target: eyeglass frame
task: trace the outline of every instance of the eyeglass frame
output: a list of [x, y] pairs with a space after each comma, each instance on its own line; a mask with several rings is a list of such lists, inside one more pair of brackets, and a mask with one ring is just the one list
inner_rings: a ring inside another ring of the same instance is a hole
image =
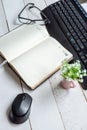
[[[18, 19], [20, 23], [24, 24], [28, 24], [35, 23], [38, 21], [43, 21], [45, 23], [43, 24], [39, 24], [42, 25], [49, 24], [50, 22], [50, 21], [47, 17], [42, 11], [42, 10], [37, 7], [37, 5], [36, 7], [34, 3], [29, 3], [26, 5], [25, 6], [20, 12], [18, 15]], [[21, 16], [21, 15], [25, 9], [25, 7], [26, 9], [30, 4], [31, 6], [27, 9], [31, 10], [29, 9], [35, 8], [39, 10], [41, 15], [45, 18], [43, 19], [32, 19], [24, 17]], [[23, 22], [20, 20], [27, 20], [27, 22]], [[29, 21], [30, 21], [30, 22], [29, 23]]]

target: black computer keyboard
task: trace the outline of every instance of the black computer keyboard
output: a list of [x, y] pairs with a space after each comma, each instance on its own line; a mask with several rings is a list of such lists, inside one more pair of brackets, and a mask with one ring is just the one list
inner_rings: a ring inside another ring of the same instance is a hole
[[[87, 71], [87, 14], [83, 8], [82, 7], [77, 0], [61, 0], [57, 2], [50, 5], [42, 11], [47, 16], [51, 23], [46, 25], [48, 31], [50, 35], [57, 39], [61, 44], [73, 54], [75, 60], [80, 60], [83, 68], [85, 68]], [[85, 77], [84, 78], [84, 83], [82, 85], [83, 88], [86, 89], [87, 89], [87, 76]]]

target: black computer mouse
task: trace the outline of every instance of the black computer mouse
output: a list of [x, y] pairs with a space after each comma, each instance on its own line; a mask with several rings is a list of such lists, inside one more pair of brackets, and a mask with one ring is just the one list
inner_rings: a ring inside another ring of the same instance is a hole
[[26, 93], [21, 93], [23, 94], [18, 94], [14, 100], [12, 104], [11, 111], [10, 109], [9, 116], [10, 120], [14, 123], [19, 124], [24, 122], [28, 119], [30, 112], [30, 110], [32, 102], [32, 97]]

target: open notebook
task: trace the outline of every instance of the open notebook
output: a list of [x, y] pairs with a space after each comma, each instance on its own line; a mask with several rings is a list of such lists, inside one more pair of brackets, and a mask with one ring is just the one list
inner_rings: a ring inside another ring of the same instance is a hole
[[0, 52], [3, 57], [7, 60], [10, 65], [23, 80], [31, 89], [34, 89], [55, 72], [60, 68], [61, 63], [64, 59], [71, 60], [72, 58], [72, 54], [65, 49], [60, 43], [51, 37], [49, 35], [44, 26], [34, 25], [24, 25], [11, 32], [0, 38]]

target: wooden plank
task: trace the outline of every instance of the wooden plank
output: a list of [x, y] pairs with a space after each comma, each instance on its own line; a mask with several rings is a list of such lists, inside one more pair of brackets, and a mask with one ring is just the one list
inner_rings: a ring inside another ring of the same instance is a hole
[[60, 114], [57, 108], [57, 106], [53, 95], [52, 92], [49, 82], [49, 81], [44, 82], [41, 86], [40, 85], [37, 89], [33, 90], [32, 91], [27, 88], [26, 87], [23, 83], [24, 88], [24, 92], [26, 92], [32, 96], [33, 100], [31, 108], [30, 119], [30, 120], [32, 127], [33, 130], [58, 130], [58, 129], [60, 130], [64, 130], [64, 128]]
[[[5, 65], [5, 67], [0, 68], [0, 76], [1, 74], [0, 83], [1, 87], [0, 88], [0, 93], [1, 91], [0, 98], [1, 105], [0, 108], [0, 120], [1, 124], [0, 128], [3, 130], [7, 128], [9, 130], [15, 130], [13, 129], [17, 130], [19, 129], [23, 130], [25, 129], [27, 130], [31, 129], [30, 127], [29, 120], [28, 120], [24, 123], [20, 125], [16, 125], [11, 123], [8, 118], [8, 115], [10, 108], [12, 102], [17, 95], [18, 94], [22, 92], [22, 88], [21, 86], [19, 77], [7, 66], [9, 65]], [[8, 0], [10, 1], [3, 1], [3, 5], [5, 13], [6, 13], [6, 17], [7, 17], [6, 19], [8, 23], [9, 31], [10, 31], [16, 27], [17, 27], [20, 25], [15, 22], [17, 17], [17, 15], [18, 13], [21, 7], [21, 10], [24, 5], [23, 6], [23, 2], [22, 0], [20, 1], [14, 1]], [[0, 59], [1, 63], [2, 61], [2, 59]]]
[[86, 101], [84, 97], [80, 87], [78, 83], [76, 81], [76, 87], [74, 88], [68, 89], [70, 90], [64, 89], [59, 85], [62, 78], [63, 77], [61, 77], [59, 72], [58, 71], [55, 75], [50, 78], [50, 81], [52, 88], [55, 98], [55, 99], [57, 103], [57, 105], [61, 114], [66, 130], [82, 130], [80, 129], [86, 130], [87, 128], [87, 122], [86, 124], [87, 116], [87, 106]]
[[[24, 92], [25, 92], [29, 93], [33, 98], [33, 102], [31, 110], [30, 119], [30, 120], [32, 127], [33, 130], [51, 130], [55, 129], [55, 130], [59, 129], [63, 130], [62, 129], [64, 130], [64, 127], [62, 122], [61, 117], [58, 111], [55, 100], [53, 96], [52, 91], [50, 87], [49, 81], [46, 81], [46, 82], [32, 92], [27, 89], [26, 88], [24, 84], [23, 83], [24, 90], [23, 88]], [[40, 1], [40, 3], [36, 0], [34, 0], [35, 5], [41, 9], [45, 8], [45, 2], [43, 5], [43, 1]], [[25, 4], [29, 3], [27, 2], [33, 2], [31, 1], [25, 0]]]
[[0, 0], [0, 36], [1, 36], [8, 32], [8, 30], [5, 16], [2, 4], [2, 1]]
[[13, 101], [16, 95], [22, 92], [21, 86], [19, 80], [19, 79], [11, 69], [6, 65], [6, 66], [1, 68], [0, 71], [0, 93], [1, 91], [0, 98], [0, 104], [1, 102], [0, 109], [0, 124], [1, 122], [0, 129], [2, 130], [6, 130], [4, 129], [11, 130], [20, 130], [18, 129], [25, 130], [23, 129], [29, 130], [29, 121], [26, 121], [24, 124], [20, 125], [16, 125], [11, 123], [8, 118], [9, 113], [11, 105], [11, 104]]
[[[21, 11], [24, 6], [24, 4], [23, 0], [17, 0], [19, 1], [14, 0], [16, 1], [8, 0], [9, 1], [3, 0], [3, 3], [6, 16], [9, 28], [9, 30], [11, 30], [19, 26], [20, 24], [18, 20], [18, 15], [20, 11]], [[25, 17], [27, 15], [25, 11], [24, 13]]]

